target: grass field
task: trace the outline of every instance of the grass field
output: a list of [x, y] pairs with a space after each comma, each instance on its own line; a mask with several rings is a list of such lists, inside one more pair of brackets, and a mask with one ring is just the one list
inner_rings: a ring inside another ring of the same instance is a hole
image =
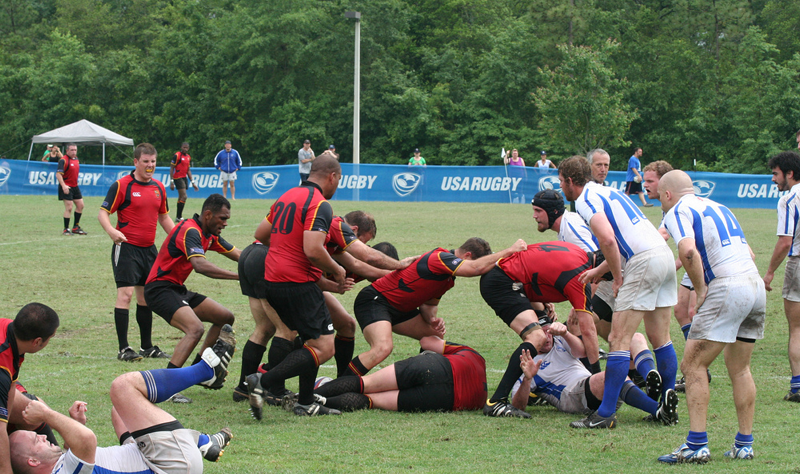
[[[687, 435], [688, 419], [684, 399], [678, 407], [682, 422], [674, 428], [641, 423], [643, 413], [628, 406], [621, 409], [616, 431], [578, 431], [567, 426], [577, 417], [561, 414], [549, 407], [529, 408], [532, 420], [488, 418], [477, 412], [449, 414], [404, 414], [373, 411], [309, 419], [266, 407], [261, 423], [250, 418], [246, 403], [234, 404], [230, 398], [240, 370], [237, 353], [225, 388], [216, 393], [195, 387], [183, 392], [194, 399], [194, 404], [163, 406], [188, 427], [210, 432], [229, 425], [236, 436], [219, 464], [206, 463], [208, 473], [313, 472], [664, 472], [677, 469], [740, 472], [800, 472], [794, 447], [799, 406], [782, 401], [790, 376], [786, 352], [787, 329], [779, 289], [768, 295], [766, 338], [756, 344], [752, 366], [758, 389], [754, 447], [757, 458], [750, 462], [730, 462], [721, 457], [730, 446], [737, 429], [729, 382], [721, 359], [713, 364], [708, 430], [713, 461], [704, 467], [672, 467], [659, 464], [654, 458], [677, 447]], [[111, 242], [95, 220], [102, 198], [89, 198], [81, 224], [89, 236], [61, 237], [62, 205], [52, 196], [0, 196], [3, 216], [0, 237], [0, 316], [12, 318], [23, 304], [36, 300], [52, 306], [61, 316], [61, 327], [45, 351], [28, 356], [19, 378], [29, 390], [63, 413], [76, 398], [89, 402], [89, 425], [98, 435], [100, 446], [117, 443], [110, 423], [108, 389], [114, 377], [126, 371], [165, 367], [166, 362], [149, 360], [133, 364], [117, 362], [113, 314], [115, 290], [110, 264]], [[522, 237], [529, 243], [556, 239], [555, 233], [537, 233], [530, 206], [505, 204], [393, 203], [333, 202], [337, 215], [359, 208], [376, 215], [379, 241], [388, 240], [396, 245], [402, 257], [422, 253], [438, 246], [454, 249], [470, 236], [484, 237], [498, 251]], [[460, 278], [443, 299], [438, 313], [447, 322], [447, 339], [471, 345], [486, 357], [490, 392], [494, 389], [520, 339], [497, 318], [478, 294], [478, 279]], [[212, 280], [193, 273], [186, 285], [222, 303], [234, 312], [240, 349], [253, 328], [246, 298], [240, 294], [237, 282]], [[763, 275], [775, 242], [775, 212], [761, 210], [734, 210], [757, 257], [757, 264]], [[242, 249], [252, 241], [253, 232], [273, 201], [240, 200], [233, 203], [232, 218], [222, 236]], [[153, 331], [154, 342], [169, 353], [182, 335], [156, 316]], [[385, 364], [417, 354], [416, 341], [395, 337], [395, 351]], [[685, 341], [673, 319], [672, 336], [680, 359]], [[224, 268], [236, 270], [233, 262], [214, 254], [209, 259]], [[138, 348], [138, 332], [132, 310], [130, 344]], [[350, 311], [361, 282], [355, 290], [340, 298]], [[202, 200], [189, 198], [187, 212], [198, 212]], [[335, 375], [332, 360], [320, 368], [320, 375]], [[644, 211], [653, 222], [661, 220], [659, 208]], [[367, 347], [357, 334], [356, 354]], [[782, 268], [774, 280], [778, 289], [783, 279]], [[567, 305], [556, 306], [563, 317], [568, 313]], [[158, 245], [165, 236], [159, 228]]]

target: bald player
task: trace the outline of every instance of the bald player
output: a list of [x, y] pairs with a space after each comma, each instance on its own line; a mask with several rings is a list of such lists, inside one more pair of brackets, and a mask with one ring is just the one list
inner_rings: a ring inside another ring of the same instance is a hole
[[710, 460], [706, 427], [709, 393], [706, 371], [711, 362], [724, 350], [724, 358], [732, 386], [739, 430], [735, 437], [732, 449], [723, 454], [730, 459], [753, 459], [752, 434], [756, 389], [750, 369], [750, 363], [755, 341], [763, 338], [766, 301], [764, 282], [760, 277], [742, 229], [732, 212], [727, 207], [695, 195], [691, 179], [684, 171], [673, 170], [660, 179], [659, 192], [662, 208], [666, 213], [664, 220], [665, 227], [677, 244], [680, 259], [690, 277], [697, 294], [696, 314], [686, 344], [681, 368], [686, 378], [686, 394], [690, 425], [686, 442], [670, 454], [659, 457], [659, 461], [666, 463], [704, 463]]

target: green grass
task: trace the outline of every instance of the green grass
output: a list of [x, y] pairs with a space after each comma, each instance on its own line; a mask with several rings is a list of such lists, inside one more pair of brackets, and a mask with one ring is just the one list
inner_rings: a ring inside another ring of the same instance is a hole
[[[529, 472], [544, 471], [667, 472], [674, 468], [660, 465], [654, 458], [675, 448], [686, 437], [688, 417], [683, 399], [678, 407], [682, 422], [676, 427], [653, 426], [639, 421], [644, 414], [628, 406], [620, 409], [618, 430], [587, 433], [567, 428], [573, 417], [546, 407], [529, 408], [533, 420], [491, 419], [476, 412], [449, 414], [405, 414], [370, 411], [306, 420], [276, 409], [266, 409], [261, 423], [251, 419], [246, 404], [233, 404], [230, 391], [238, 379], [239, 359], [235, 356], [227, 386], [217, 393], [193, 387], [185, 392], [195, 403], [185, 406], [168, 404], [163, 406], [189, 427], [212, 432], [229, 425], [236, 436], [219, 464], [205, 464], [209, 473], [300, 472]], [[76, 398], [89, 402], [89, 425], [98, 435], [101, 446], [116, 444], [110, 422], [108, 389], [114, 377], [126, 371], [163, 367], [166, 363], [149, 360], [130, 365], [116, 361], [116, 340], [113, 323], [114, 286], [109, 259], [112, 244], [95, 219], [102, 198], [89, 198], [81, 225], [90, 234], [85, 237], [60, 237], [62, 205], [51, 196], [0, 196], [3, 213], [0, 242], [0, 316], [12, 318], [21, 306], [35, 300], [52, 306], [61, 316], [61, 327], [46, 350], [28, 357], [21, 371], [21, 382], [63, 413]], [[734, 463], [722, 459], [737, 429], [730, 388], [721, 359], [713, 364], [708, 428], [714, 462], [698, 469], [704, 471], [799, 472], [791, 446], [796, 437], [796, 419], [800, 406], [780, 400], [788, 387], [789, 370], [786, 355], [787, 328], [779, 289], [769, 294], [766, 338], [756, 344], [752, 366], [758, 390], [755, 432], [755, 461]], [[359, 208], [374, 214], [378, 222], [378, 241], [393, 241], [402, 256], [422, 253], [438, 246], [454, 249], [470, 236], [485, 237], [495, 249], [505, 248], [521, 237], [530, 243], [555, 239], [555, 233], [537, 233], [529, 206], [502, 204], [386, 203], [333, 202], [337, 215]], [[439, 313], [447, 323], [447, 339], [471, 345], [486, 357], [490, 391], [495, 387], [519, 339], [492, 312], [478, 294], [478, 280], [462, 278], [442, 300]], [[194, 273], [187, 282], [188, 287], [220, 302], [234, 312], [240, 348], [254, 328], [246, 301], [235, 282], [212, 280]], [[734, 210], [755, 252], [763, 275], [775, 242], [775, 213], [763, 210]], [[272, 201], [241, 200], [233, 203], [232, 218], [223, 236], [239, 247], [245, 248]], [[169, 353], [182, 335], [156, 316], [153, 333], [155, 343]], [[396, 336], [396, 349], [386, 364], [418, 353], [417, 342]], [[671, 332], [680, 358], [685, 343], [675, 322]], [[214, 254], [209, 259], [224, 268], [235, 270], [234, 263]], [[340, 299], [350, 311], [360, 286]], [[130, 343], [138, 345], [138, 330], [131, 316]], [[334, 375], [332, 360], [321, 368], [320, 375]], [[659, 222], [660, 209], [646, 209], [649, 219]], [[187, 209], [194, 213], [202, 201], [190, 198]], [[356, 352], [367, 349], [363, 339], [357, 336]], [[569, 307], [558, 304], [559, 314], [566, 315]], [[784, 275], [781, 269], [775, 280], [778, 289]], [[164, 239], [159, 229], [158, 244]]]

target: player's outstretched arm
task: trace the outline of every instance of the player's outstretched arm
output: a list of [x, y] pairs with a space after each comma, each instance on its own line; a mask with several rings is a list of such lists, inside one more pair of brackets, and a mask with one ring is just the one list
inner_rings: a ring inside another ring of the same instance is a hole
[[229, 252], [222, 253], [225, 257], [231, 260], [238, 262], [239, 259], [241, 254], [241, 250], [239, 248], [235, 248]]
[[79, 422], [71, 418], [61, 414], [51, 409], [44, 403], [37, 401], [31, 401], [23, 412], [23, 418], [27, 423], [35, 425], [46, 423], [54, 430], [60, 434], [75, 456], [88, 463], [94, 464], [95, 460], [95, 454], [97, 446], [97, 440], [95, 434], [88, 428]]
[[204, 256], [191, 256], [189, 260], [193, 267], [194, 271], [208, 277], [216, 279], [237, 280], [239, 279], [237, 272], [232, 272], [221, 268], [208, 261]]
[[399, 261], [392, 258], [379, 251], [372, 248], [357, 239], [347, 247], [346, 252], [353, 256], [355, 259], [359, 260], [379, 269], [393, 270], [402, 269], [408, 266], [408, 264], [404, 265]]
[[347, 270], [360, 276], [370, 281], [374, 281], [390, 273], [390, 270], [381, 269], [357, 259], [348, 253], [334, 254], [333, 259], [340, 264]]
[[465, 260], [458, 268], [454, 274], [456, 276], [471, 277], [483, 275], [492, 269], [497, 261], [503, 258], [506, 258], [517, 252], [523, 251], [527, 249], [527, 245], [524, 240], [518, 239], [512, 246], [493, 254], [486, 255], [475, 260]]

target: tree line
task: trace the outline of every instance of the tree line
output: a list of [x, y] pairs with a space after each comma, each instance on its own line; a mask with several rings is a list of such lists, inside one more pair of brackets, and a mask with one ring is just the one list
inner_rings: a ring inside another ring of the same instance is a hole
[[[644, 162], [663, 159], [682, 169], [766, 173], [765, 162], [775, 152], [796, 147], [794, 137], [800, 121], [800, 2], [793, 0], [46, 0], [6, 0], [0, 3], [0, 153], [12, 158], [25, 158], [33, 135], [85, 118], [135, 140], [152, 142], [165, 158], [187, 140], [197, 163], [208, 166], [226, 139], [232, 141], [247, 165], [295, 164], [303, 139], [310, 139], [317, 153], [334, 143], [343, 161], [352, 161], [354, 22], [343, 17], [346, 10], [361, 11], [361, 163], [405, 163], [417, 147], [431, 165], [501, 165], [500, 150], [515, 148], [532, 163], [543, 149], [556, 161], [600, 146], [611, 152], [613, 168], [622, 169], [635, 145], [644, 148]], [[130, 151], [110, 151], [108, 162], [128, 163]], [[81, 155], [92, 160], [100, 155], [86, 147]]]

